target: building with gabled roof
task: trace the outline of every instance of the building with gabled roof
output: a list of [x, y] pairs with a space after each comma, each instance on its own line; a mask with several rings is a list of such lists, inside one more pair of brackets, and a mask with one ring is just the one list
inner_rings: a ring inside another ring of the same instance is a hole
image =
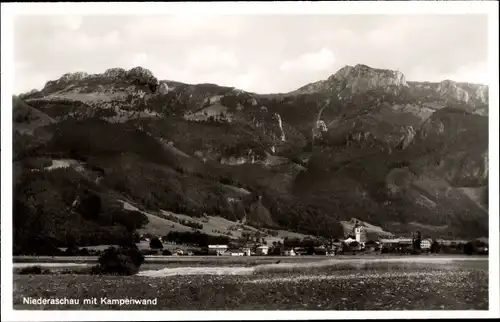
[[257, 254], [255, 255], [267, 255], [269, 251], [269, 246], [265, 245], [261, 245], [261, 246], [256, 247], [255, 253]]
[[219, 256], [225, 253], [228, 249], [228, 245], [208, 245], [208, 253], [211, 255], [215, 255]]
[[245, 254], [245, 252], [241, 249], [229, 249], [222, 255], [231, 256], [244, 256]]

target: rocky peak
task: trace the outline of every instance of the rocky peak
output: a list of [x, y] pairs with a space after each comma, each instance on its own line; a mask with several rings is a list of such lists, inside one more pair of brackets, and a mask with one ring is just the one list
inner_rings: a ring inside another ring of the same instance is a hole
[[127, 76], [132, 78], [149, 79], [156, 79], [151, 71], [142, 67], [138, 66], [131, 69], [127, 72]]
[[171, 89], [168, 85], [167, 83], [163, 82], [162, 81], [159, 85], [158, 89], [158, 93], [164, 95], [169, 93]]
[[67, 81], [65, 82], [72, 81], [78, 81], [86, 78], [90, 75], [88, 73], [82, 72], [77, 72], [73, 73], [67, 73], [60, 77], [59, 81]]
[[140, 67], [135, 67], [128, 71], [127, 75], [129, 79], [131, 79], [135, 82], [139, 83], [140, 84], [149, 86], [152, 91], [155, 92], [159, 85], [159, 81], [153, 74], [150, 70]]
[[378, 88], [382, 88], [408, 86], [406, 82], [405, 77], [401, 72], [389, 70], [372, 68], [366, 65], [359, 64], [353, 67], [351, 66], [345, 66], [327, 80], [331, 82], [334, 81], [340, 83], [342, 89], [348, 89], [352, 93], [358, 93]]
[[124, 78], [127, 76], [127, 72], [125, 69], [121, 68], [110, 68], [105, 71], [103, 75], [106, 78], [113, 79]]
[[439, 94], [445, 97], [468, 103], [472, 101], [478, 102], [484, 104], [488, 104], [488, 86], [480, 84], [459, 83], [454, 81], [448, 80], [444, 80], [438, 84], [437, 91]]
[[154, 93], [159, 86], [159, 80], [155, 77], [151, 71], [142, 67], [135, 67], [127, 71], [122, 68], [115, 68], [107, 69], [104, 73], [98, 74], [90, 74], [83, 72], [67, 73], [63, 75], [57, 80], [47, 82], [44, 89], [56, 84], [62, 84], [72, 82], [77, 82], [90, 79], [94, 81], [104, 80], [119, 81], [127, 81], [141, 85], [149, 86]]
[[375, 89], [392, 90], [397, 90], [402, 87], [409, 87], [402, 72], [383, 69], [376, 69], [362, 64], [358, 64], [354, 66], [345, 66], [332, 75], [326, 80], [309, 84], [295, 91], [298, 93], [325, 92], [335, 91], [347, 94], [356, 94]]

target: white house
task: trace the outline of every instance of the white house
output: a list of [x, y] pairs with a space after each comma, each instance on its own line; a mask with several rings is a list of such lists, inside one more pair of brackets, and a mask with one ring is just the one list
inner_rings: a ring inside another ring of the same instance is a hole
[[421, 240], [420, 248], [423, 250], [427, 250], [431, 248], [432, 242], [430, 239], [425, 239]]
[[335, 249], [327, 249], [326, 254], [326, 256], [335, 256]]
[[228, 250], [228, 246], [226, 245], [209, 245], [208, 248], [208, 253], [210, 254], [219, 256], [223, 254]]
[[283, 251], [283, 256], [296, 256], [296, 254], [293, 248], [292, 249], [288, 249]]
[[261, 245], [256, 248], [256, 255], [267, 255], [268, 253], [269, 247], [266, 245]]
[[351, 243], [357, 240], [350, 237], [349, 237], [343, 241], [345, 242], [345, 243], [349, 245]]
[[402, 245], [412, 245], [413, 243], [413, 242], [412, 238], [399, 238], [399, 244]]
[[237, 249], [230, 249], [232, 250], [227, 250], [224, 254], [224, 255], [229, 256], [244, 256], [245, 254], [243, 250]]

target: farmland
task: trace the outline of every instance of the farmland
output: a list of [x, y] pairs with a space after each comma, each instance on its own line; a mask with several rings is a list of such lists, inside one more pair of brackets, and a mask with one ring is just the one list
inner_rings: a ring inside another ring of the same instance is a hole
[[[152, 261], [149, 257], [137, 275], [127, 277], [82, 275], [77, 274], [35, 275], [14, 275], [14, 308], [19, 309], [71, 309], [194, 310], [414, 310], [488, 310], [488, 262], [486, 258], [476, 257], [441, 257], [411, 258], [355, 258], [351, 257], [330, 259], [324, 257], [284, 258], [278, 264], [276, 258], [200, 258], [173, 258]], [[156, 305], [131, 305], [83, 304], [85, 298], [133, 299], [157, 299]], [[23, 298], [58, 298], [81, 299], [78, 305], [37, 305], [23, 304]]]

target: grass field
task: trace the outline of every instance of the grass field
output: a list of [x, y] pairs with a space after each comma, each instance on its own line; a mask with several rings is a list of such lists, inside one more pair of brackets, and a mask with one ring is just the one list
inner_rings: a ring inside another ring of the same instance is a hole
[[[225, 262], [217, 257], [213, 260], [197, 261], [146, 262], [138, 275], [126, 277], [77, 275], [14, 275], [14, 309], [78, 309], [181, 310], [404, 310], [488, 310], [488, 262], [486, 258], [453, 258], [449, 257], [421, 259], [412, 258], [398, 259], [383, 258], [379, 259], [368, 258], [334, 259], [308, 261], [304, 259], [275, 263], [264, 257], [261, 262], [244, 262], [240, 259]], [[23, 304], [23, 298], [57, 298], [78, 299], [79, 303], [75, 305], [37, 305]], [[156, 305], [134, 305], [102, 304], [100, 298], [117, 299], [156, 299]], [[83, 299], [97, 298], [97, 304], [83, 304]]]
[[[195, 262], [210, 264], [214, 263], [218, 264], [223, 263], [246, 263], [250, 262], [263, 263], [275, 261], [279, 259], [285, 262], [307, 262], [324, 260], [330, 258], [323, 256], [296, 256], [292, 257], [276, 256], [192, 256], [173, 256], [151, 255], [145, 255], [146, 262], [173, 263], [171, 262], [187, 263], [190, 265]], [[96, 256], [32, 256], [14, 256], [14, 263], [64, 263], [87, 262], [96, 262], [98, 257]], [[334, 258], [345, 259], [354, 258], [354, 256], [338, 256]], [[376, 258], [380, 258], [383, 256], [376, 256]]]

